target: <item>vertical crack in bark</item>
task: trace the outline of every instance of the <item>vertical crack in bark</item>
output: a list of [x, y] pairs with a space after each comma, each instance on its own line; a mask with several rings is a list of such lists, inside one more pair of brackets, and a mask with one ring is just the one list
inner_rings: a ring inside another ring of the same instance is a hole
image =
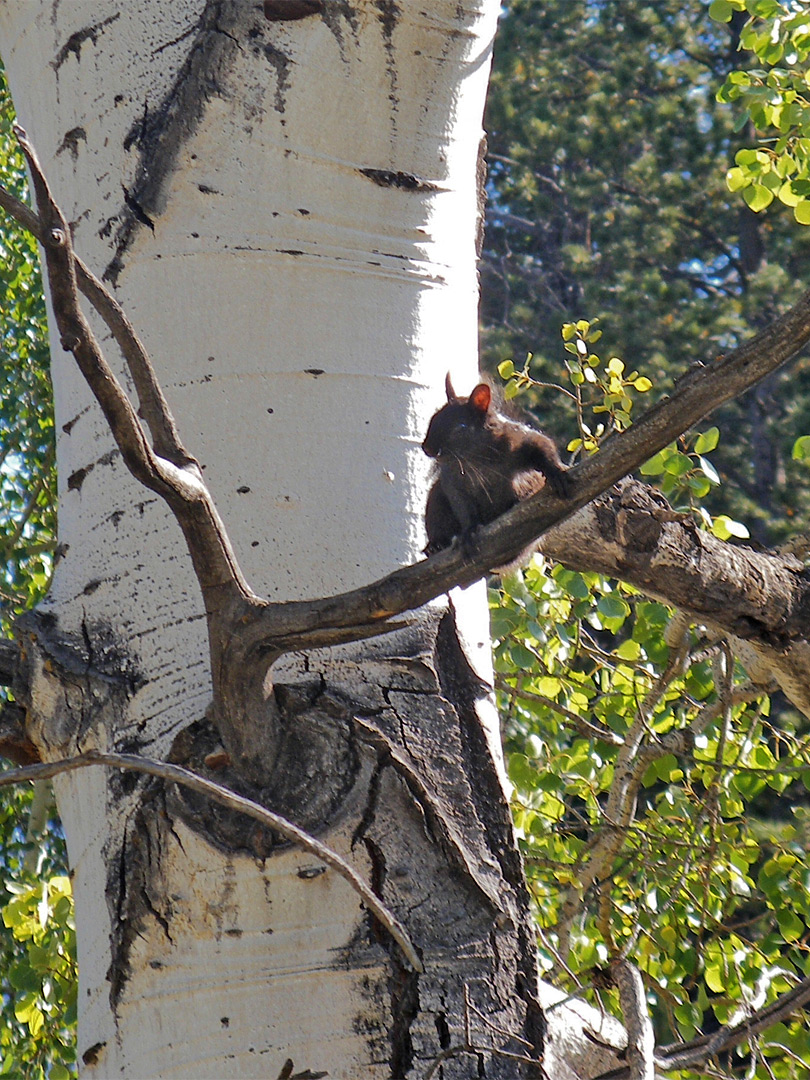
[[472, 669], [457, 637], [455, 615], [451, 608], [442, 618], [436, 638], [436, 665], [443, 694], [456, 708], [461, 729], [461, 743], [465, 758], [464, 763], [477, 816], [485, 831], [489, 849], [497, 858], [505, 878], [514, 887], [523, 883], [522, 869], [509, 822], [509, 813], [505, 795], [494, 769], [489, 766], [490, 750], [476, 707], [477, 701], [488, 695], [491, 690]]
[[[523, 1036], [530, 1044], [539, 1063], [542, 1058], [544, 1035], [544, 1018], [537, 999], [536, 947], [531, 934], [532, 917], [520, 857], [510, 823], [511, 817], [505, 794], [494, 769], [486, 765], [490, 759], [490, 750], [475, 704], [491, 691], [471, 667], [456, 632], [455, 614], [451, 607], [441, 620], [436, 637], [436, 666], [443, 695], [454, 705], [459, 719], [465, 764], [476, 815], [485, 833], [489, 851], [497, 860], [504, 880], [503, 910], [496, 918], [491, 931], [490, 944], [496, 968], [495, 979], [514, 979], [514, 997], [523, 1003]], [[510, 938], [501, 936], [511, 919], [515, 921], [518, 947], [504, 955], [502, 945]], [[542, 1076], [540, 1064], [535, 1070], [530, 1068], [528, 1075]]]
[[414, 1051], [410, 1028], [420, 1012], [419, 987], [419, 975], [406, 969], [397, 959], [392, 949], [392, 975], [390, 981], [392, 1014], [391, 1033], [391, 1051], [390, 1064], [392, 1077], [408, 1077], [414, 1062]]
[[[391, 1053], [389, 1061], [392, 1077], [404, 1077], [409, 1074], [414, 1062], [414, 1053], [411, 1028], [420, 1011], [418, 973], [409, 970], [402, 962], [397, 946], [373, 916], [369, 915], [372, 933], [377, 942], [387, 951], [391, 968], [389, 984], [391, 1016], [390, 1037]], [[371, 889], [383, 902], [387, 873], [385, 853], [379, 844], [368, 834], [375, 821], [383, 773], [391, 765], [390, 754], [380, 751], [370, 780], [367, 803], [361, 819], [353, 833], [352, 847], [362, 841], [368, 855], [371, 869]]]

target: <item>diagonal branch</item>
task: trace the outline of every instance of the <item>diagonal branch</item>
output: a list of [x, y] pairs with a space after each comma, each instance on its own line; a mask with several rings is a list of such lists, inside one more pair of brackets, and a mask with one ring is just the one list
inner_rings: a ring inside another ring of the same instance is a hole
[[795, 1015], [799, 1009], [810, 1003], [810, 977], [805, 977], [793, 988], [780, 996], [769, 1005], [754, 1012], [737, 1023], [721, 1027], [710, 1035], [700, 1037], [688, 1043], [670, 1045], [659, 1048], [656, 1054], [656, 1062], [661, 1069], [672, 1070], [699, 1067], [711, 1058], [753, 1038], [768, 1028]]
[[[655, 1064], [659, 1070], [668, 1072], [678, 1070], [698, 1069], [714, 1057], [752, 1039], [774, 1025], [796, 1016], [799, 1010], [810, 1003], [810, 977], [804, 977], [795, 987], [781, 995], [768, 1005], [751, 1013], [739, 1022], [725, 1025], [709, 1035], [704, 1035], [686, 1043], [678, 1043], [657, 1047], [655, 1053]], [[630, 1066], [624, 1065], [600, 1074], [594, 1080], [630, 1080], [631, 1072]]]
[[245, 814], [307, 851], [341, 875], [360, 896], [364, 904], [397, 943], [413, 971], [424, 971], [416, 950], [403, 926], [348, 863], [323, 843], [285, 818], [234, 792], [179, 766], [130, 754], [89, 752], [74, 757], [29, 766], [0, 773], [0, 788], [27, 781], [47, 779], [62, 773], [95, 765], [100, 765], [143, 773], [182, 785], [228, 808]]
[[457, 546], [438, 553], [427, 560], [399, 570], [360, 589], [309, 602], [294, 602], [255, 608], [249, 632], [255, 644], [304, 632], [313, 637], [317, 630], [387, 620], [423, 604], [455, 585], [467, 586], [493, 567], [510, 562], [540, 535], [571, 516], [725, 402], [739, 395], [796, 355], [810, 340], [810, 290], [806, 291], [795, 306], [742, 346], [705, 364], [697, 363], [678, 381], [672, 394], [651, 408], [628, 431], [610, 436], [596, 455], [583, 461], [570, 472], [574, 495], [563, 502], [545, 490], [523, 502], [475, 534], [476, 556], [471, 559]]

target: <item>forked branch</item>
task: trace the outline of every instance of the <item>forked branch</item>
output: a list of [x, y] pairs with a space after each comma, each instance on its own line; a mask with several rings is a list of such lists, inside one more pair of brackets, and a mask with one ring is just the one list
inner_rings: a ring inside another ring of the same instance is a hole
[[[244, 579], [199, 467], [182, 446], [148, 356], [120, 308], [100, 282], [95, 281], [90, 290], [111, 322], [123, 350], [157, 444], [167, 449], [171, 457], [162, 456], [147, 437], [139, 417], [108, 364], [79, 304], [76, 260], [69, 225], [53, 197], [36, 154], [23, 129], [14, 128], [30, 171], [40, 217], [33, 223], [26, 212], [27, 223], [34, 224], [44, 250], [54, 314], [63, 347], [72, 353], [85, 379], [99, 403], [129, 470], [143, 485], [165, 498], [184, 532], [209, 616], [228, 606], [242, 606], [255, 598]], [[19, 209], [5, 195], [4, 204], [14, 215]]]

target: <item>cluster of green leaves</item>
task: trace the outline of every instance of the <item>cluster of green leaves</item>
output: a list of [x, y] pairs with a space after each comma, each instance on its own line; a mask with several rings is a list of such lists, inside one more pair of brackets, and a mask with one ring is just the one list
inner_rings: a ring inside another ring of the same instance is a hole
[[0, 1032], [1, 1076], [25, 1076], [27, 1080], [66, 1080], [75, 1074], [75, 1033], [78, 978], [75, 959], [75, 929], [70, 879], [63, 875], [54, 875], [31, 884], [5, 883], [13, 898], [2, 908], [3, 923], [22, 947], [22, 952], [7, 968], [7, 1007], [12, 1009], [19, 1028], [14, 1032], [8, 1026]]
[[[730, 21], [712, 24], [705, 3], [665, 0], [652, 5], [616, 0], [513, 0], [507, 3], [488, 110], [492, 193], [482, 304], [489, 361], [510, 381], [507, 396], [526, 390], [531, 403], [556, 383], [559, 326], [564, 325], [568, 382], [542, 423], [562, 434], [575, 421], [580, 433], [568, 446], [590, 453], [610, 430], [626, 428], [632, 414], [637, 379], [647, 376], [659, 391], [692, 361], [732, 348], [800, 293], [809, 243], [792, 210], [805, 198], [801, 131], [778, 127], [805, 123], [802, 41], [759, 59], [794, 71], [790, 81], [774, 76], [743, 129], [724, 99], [739, 101], [751, 74], [732, 73], [745, 58], [736, 48], [768, 48], [747, 20], [771, 18], [770, 46], [801, 26], [776, 24], [776, 6], [796, 16], [802, 5], [714, 4], [712, 12]], [[774, 722], [766, 699], [749, 701], [743, 670], [734, 668], [730, 689], [723, 672], [724, 645], [690, 630], [685, 662], [668, 669], [675, 613], [614, 581], [557, 567], [548, 575], [538, 563], [492, 592], [497, 671], [517, 821], [535, 902], [545, 965], [572, 993], [600, 995], [620, 1014], [615, 995], [594, 989], [601, 967], [625, 951], [643, 971], [659, 1042], [692, 1038], [772, 1000], [810, 972], [809, 836], [810, 743], [806, 723], [781, 702]], [[715, 415], [716, 425], [662, 450], [643, 469], [675, 504], [725, 539], [744, 535], [743, 520], [764, 538], [790, 535], [794, 517], [809, 512], [810, 366], [805, 358]], [[704, 1076], [800, 1079], [810, 1074], [810, 1024], [802, 1012], [708, 1066]], [[619, 829], [606, 811], [633, 741], [638, 740], [638, 795]], [[751, 213], [763, 196], [742, 198], [723, 180], [737, 151], [737, 165], [764, 189], [784, 192], [763, 215]], [[578, 317], [582, 310], [601, 312], [621, 355], [633, 357], [633, 371], [596, 355], [594, 325]], [[754, 120], [776, 123], [773, 145], [751, 147]], [[681, 730], [690, 734], [689, 751], [667, 752], [666, 740]], [[609, 859], [588, 887], [589, 871], [607, 847]], [[503, 356], [533, 353], [521, 371]]]
[[75, 935], [73, 926], [71, 889], [64, 876], [65, 852], [60, 826], [54, 819], [47, 822], [45, 836], [25, 837], [25, 825], [31, 811], [31, 792], [27, 789], [5, 789], [0, 804], [0, 863], [3, 869], [3, 888], [0, 903], [0, 1075], [35, 1080], [75, 1073], [75, 988]]
[[[51, 573], [55, 544], [55, 502], [54, 429], [48, 363], [47, 323], [42, 283], [35, 241], [4, 214], [0, 219], [0, 569], [0, 632], [7, 632], [14, 617], [44, 595]], [[24, 199], [27, 195], [24, 161], [11, 131], [13, 113], [8, 90], [0, 70], [0, 172], [5, 186]]]
[[[773, 724], [768, 697], [754, 695], [741, 668], [717, 685], [715, 661], [725, 656], [723, 644], [691, 628], [684, 660], [671, 667], [672, 626], [685, 633], [673, 611], [620, 582], [534, 561], [522, 578], [508, 578], [491, 591], [492, 624], [515, 822], [525, 858], [545, 968], [577, 995], [605, 997], [599, 972], [615, 958], [629, 954], [643, 973], [659, 1042], [688, 1041], [773, 1000], [810, 973], [810, 733], [799, 717], [784, 708]], [[631, 424], [635, 395], [650, 393], [652, 382], [614, 356], [605, 363], [593, 349], [602, 335], [593, 321], [582, 320], [562, 326], [567, 383], [556, 389], [574, 399], [581, 436], [568, 444], [571, 451], [593, 453], [606, 435]], [[709, 457], [717, 449], [721, 434], [716, 426], [690, 434], [656, 454], [640, 471], [659, 486], [675, 510], [692, 513], [699, 524], [725, 540], [748, 536], [745, 526], [725, 515], [710, 515], [702, 500], [721, 480]], [[800, 1013], [711, 1064], [729, 1076], [798, 1080], [810, 1071], [810, 1028], [807, 1015]], [[625, 746], [636, 744], [637, 787], [619, 830], [608, 809], [614, 786], [626, 776]], [[499, 366], [508, 399], [537, 389], [530, 355], [521, 371], [509, 360]], [[676, 731], [689, 732], [688, 752], [673, 753], [664, 740]], [[588, 886], [591, 860], [605, 857], [599, 844], [616, 835], [606, 861]], [[617, 996], [607, 993], [607, 1005], [621, 1015]]]
[[[651, 380], [636, 370], [627, 371], [623, 360], [613, 355], [606, 361], [592, 350], [603, 334], [596, 326], [597, 320], [563, 324], [562, 336], [566, 353], [565, 368], [570, 390], [561, 385], [554, 387], [574, 400], [580, 435], [566, 443], [569, 453], [594, 453], [608, 433], [624, 431], [631, 425], [635, 394], [647, 394], [654, 388]], [[748, 538], [749, 532], [745, 525], [726, 514], [711, 514], [703, 502], [712, 489], [721, 485], [721, 477], [708, 455], [719, 447], [720, 429], [713, 425], [703, 433], [692, 431], [666, 447], [642, 466], [640, 472], [654, 481], [676, 511], [693, 513], [700, 522], [722, 540]], [[504, 397], [511, 401], [520, 393], [529, 393], [544, 385], [530, 375], [533, 356], [529, 354], [522, 369], [516, 369], [512, 360], [502, 361], [497, 370], [506, 381]], [[806, 453], [810, 439], [801, 437], [793, 454]]]
[[[726, 717], [718, 701], [710, 657], [720, 646], [691, 632], [689, 664], [661, 683], [670, 653], [665, 638], [674, 613], [622, 584], [557, 566], [548, 574], [536, 559], [520, 581], [508, 580], [492, 593], [492, 622], [515, 817], [537, 914], [544, 965], [574, 992], [591, 995], [596, 971], [626, 949], [642, 971], [653, 1008], [658, 1042], [686, 1039], [725, 1023], [760, 991], [768, 1002], [810, 971], [810, 799], [810, 737], [792, 714], [781, 715], [778, 729], [769, 722], [767, 699], [734, 705]], [[638, 805], [618, 844], [610, 868], [584, 896], [579, 887], [597, 842], [610, 828], [605, 811], [623, 741], [640, 721], [644, 725]], [[770, 1062], [757, 1066], [744, 1047], [727, 1062], [728, 1075], [803, 1077], [810, 1058], [810, 1028], [804, 1015], [765, 1033], [756, 1051]], [[695, 730], [694, 749], [687, 755], [666, 752], [658, 740], [679, 728]], [[568, 956], [560, 957], [559, 923], [570, 895], [576, 900]], [[737, 669], [734, 685], [744, 683], [744, 673]]]
[[[56, 541], [56, 490], [54, 464], [54, 427], [49, 373], [45, 303], [35, 242], [5, 215], [0, 215], [0, 634], [7, 635], [16, 616], [44, 596], [52, 571]], [[59, 822], [51, 819], [42, 835], [26, 839], [23, 829], [32, 807], [32, 790], [0, 790], [0, 856], [4, 885], [0, 897], [0, 1075], [33, 1080], [49, 1077], [53, 1080], [75, 1074], [75, 938], [72, 920], [72, 895], [63, 873], [67, 856]], [[24, 164], [11, 130], [13, 111], [7, 86], [0, 68], [0, 174], [5, 185], [23, 199], [27, 194]]]
[[749, 51], [768, 67], [731, 71], [717, 94], [718, 101], [736, 103], [740, 110], [737, 126], [742, 129], [749, 122], [766, 137], [773, 133], [767, 144], [737, 150], [734, 167], [727, 172], [729, 191], [742, 191], [746, 203], [756, 212], [763, 210], [776, 198], [792, 209], [796, 221], [804, 225], [810, 224], [810, 30], [806, 6], [787, 0], [714, 0], [710, 8], [711, 16], [721, 22], [730, 22], [735, 12], [745, 12], [749, 17], [740, 34], [740, 47]]

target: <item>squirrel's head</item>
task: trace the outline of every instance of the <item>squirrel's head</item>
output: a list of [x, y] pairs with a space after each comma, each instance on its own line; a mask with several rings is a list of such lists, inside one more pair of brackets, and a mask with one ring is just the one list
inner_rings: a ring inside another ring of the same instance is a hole
[[422, 448], [429, 457], [438, 459], [445, 453], [457, 454], [467, 448], [471, 434], [476, 430], [482, 429], [488, 414], [492, 400], [492, 390], [488, 384], [482, 383], [475, 387], [468, 398], [459, 397], [454, 390], [448, 373], [445, 383], [448, 402], [431, 419]]

